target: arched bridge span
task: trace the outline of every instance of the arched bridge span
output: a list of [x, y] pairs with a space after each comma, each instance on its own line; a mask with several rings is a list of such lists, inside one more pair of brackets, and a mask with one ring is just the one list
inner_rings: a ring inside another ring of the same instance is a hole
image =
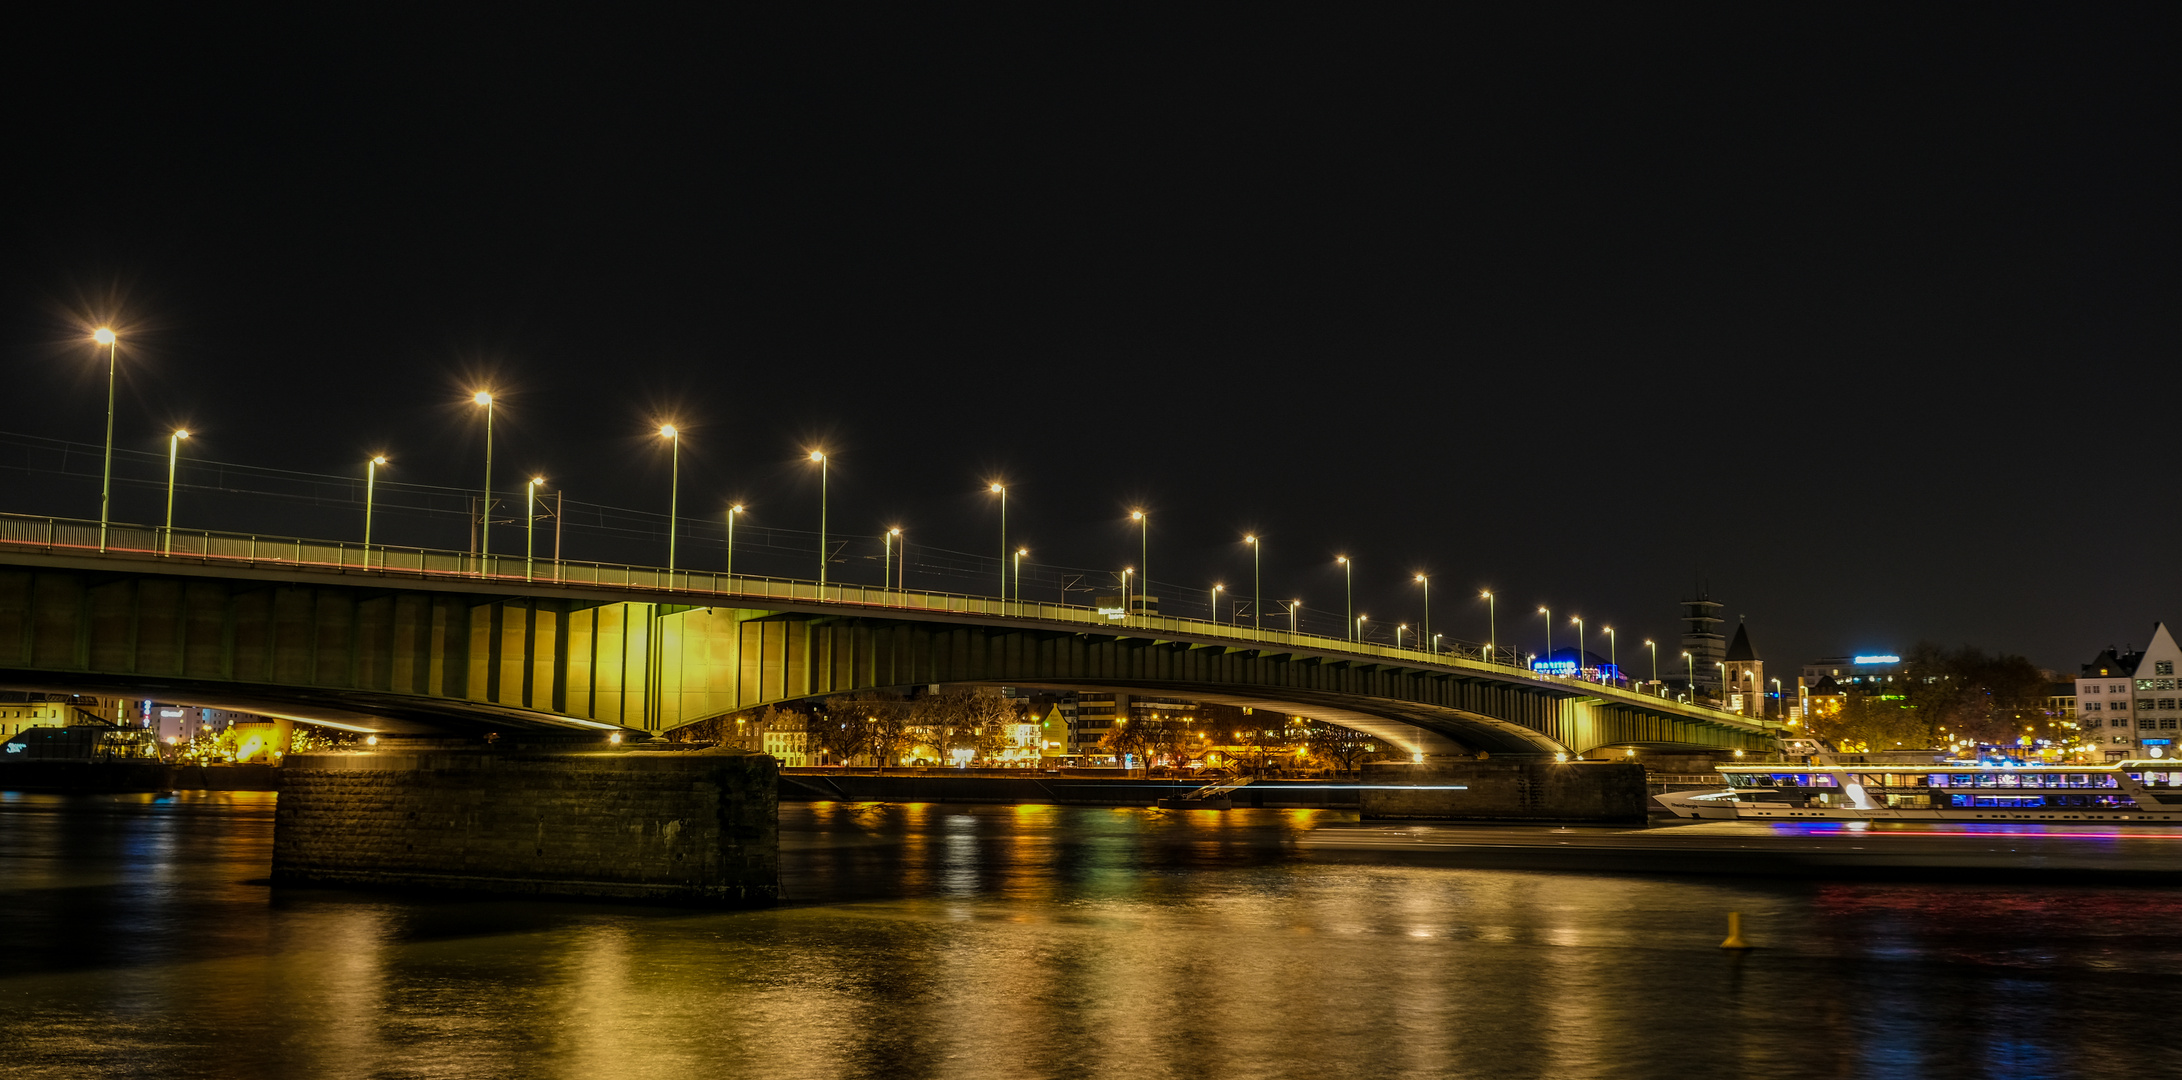
[[1477, 661], [1167, 618], [1106, 624], [1080, 609], [805, 583], [712, 579], [699, 575], [558, 582], [378, 563], [367, 568], [299, 543], [245, 561], [208, 552], [167, 557], [115, 543], [107, 552], [10, 536], [0, 527], [0, 682], [17, 687], [92, 690], [244, 708], [382, 731], [457, 731], [516, 726], [658, 732], [758, 705], [867, 689], [965, 683], [1155, 693], [1254, 706], [1349, 724], [1413, 752], [1539, 753], [1617, 745], [1757, 748], [1770, 744], [1771, 726], [1728, 713]]

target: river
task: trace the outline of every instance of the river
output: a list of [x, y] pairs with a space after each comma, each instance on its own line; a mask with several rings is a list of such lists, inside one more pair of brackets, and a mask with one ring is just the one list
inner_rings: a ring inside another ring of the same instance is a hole
[[[600, 904], [385, 895], [269, 886], [272, 795], [207, 793], [108, 798], [0, 795], [0, 1076], [583, 1078], [1249, 1077], [1980, 1076], [2182, 1075], [2165, 1003], [2182, 985], [2182, 899], [2173, 890], [2106, 886], [1840, 882], [1462, 869], [1324, 862], [1295, 846], [1311, 830], [1350, 827], [1354, 815], [1328, 811], [1171, 812], [1145, 809], [816, 804], [783, 805], [784, 905], [727, 914]], [[1753, 952], [1721, 951], [1726, 911], [1742, 911]]]

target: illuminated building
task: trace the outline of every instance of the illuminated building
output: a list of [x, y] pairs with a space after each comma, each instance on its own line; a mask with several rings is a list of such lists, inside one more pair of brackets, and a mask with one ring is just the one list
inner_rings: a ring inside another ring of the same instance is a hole
[[2177, 691], [2177, 665], [2182, 663], [2182, 649], [2163, 622], [2155, 625], [2151, 641], [2144, 650], [2107, 648], [2083, 666], [2076, 681], [2076, 720], [2087, 741], [2099, 743], [2107, 759], [2175, 757], [2182, 732], [2182, 691]]
[[1696, 599], [1683, 601], [1683, 619], [1687, 627], [1681, 638], [1681, 648], [1692, 657], [1691, 670], [1687, 673], [1695, 682], [1694, 692], [1700, 690], [1717, 697], [1721, 689], [1718, 664], [1725, 659], [1726, 639], [1716, 628], [1723, 620], [1717, 613], [1723, 605], [1709, 600], [1706, 590], [1699, 589]]
[[1726, 703], [1728, 709], [1756, 718], [1769, 713], [1764, 704], [1768, 692], [1763, 663], [1751, 642], [1745, 625], [1739, 622], [1736, 633], [1723, 658], [1724, 672], [1728, 680]]

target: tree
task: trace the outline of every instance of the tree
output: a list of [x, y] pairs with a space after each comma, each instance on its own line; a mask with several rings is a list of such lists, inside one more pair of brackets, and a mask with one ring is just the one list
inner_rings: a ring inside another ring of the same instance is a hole
[[869, 691], [839, 696], [827, 698], [823, 708], [829, 717], [862, 717], [868, 750], [882, 769], [896, 761], [904, 745], [909, 741], [912, 729], [910, 704], [898, 694], [888, 691]]
[[1134, 755], [1141, 759], [1148, 759], [1150, 747], [1139, 723], [1133, 723], [1128, 717], [1118, 717], [1101, 738], [1099, 745], [1120, 759], [1128, 755]]
[[844, 764], [850, 764], [870, 747], [872, 740], [872, 721], [861, 710], [850, 709], [837, 713], [829, 711], [811, 718], [809, 725], [812, 749], [832, 756]]
[[1336, 762], [1341, 772], [1354, 771], [1359, 761], [1378, 751], [1378, 741], [1374, 736], [1339, 725], [1314, 721], [1305, 730], [1305, 743], [1313, 753]]
[[1952, 739], [2011, 744], [2040, 724], [2051, 723], [2044, 710], [2048, 683], [2038, 669], [2021, 655], [1991, 654], [1971, 645], [1953, 649], [1922, 641], [1905, 654], [1900, 670], [1890, 681], [1860, 684], [1846, 696], [1839, 715], [1824, 722], [1816, 732], [1845, 750], [1923, 749], [1943, 745]]
[[973, 761], [988, 757], [999, 749], [1005, 738], [1002, 725], [1020, 720], [1020, 712], [1012, 702], [992, 688], [966, 688], [925, 695], [914, 701], [907, 724], [923, 739], [945, 752], [968, 750]]

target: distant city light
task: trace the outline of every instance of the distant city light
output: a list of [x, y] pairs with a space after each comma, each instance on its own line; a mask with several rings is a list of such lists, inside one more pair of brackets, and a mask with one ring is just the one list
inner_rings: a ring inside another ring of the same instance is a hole
[[1895, 655], [1860, 655], [1852, 658], [1852, 662], [1857, 665], [1876, 664], [1891, 664], [1900, 662], [1900, 657]]

